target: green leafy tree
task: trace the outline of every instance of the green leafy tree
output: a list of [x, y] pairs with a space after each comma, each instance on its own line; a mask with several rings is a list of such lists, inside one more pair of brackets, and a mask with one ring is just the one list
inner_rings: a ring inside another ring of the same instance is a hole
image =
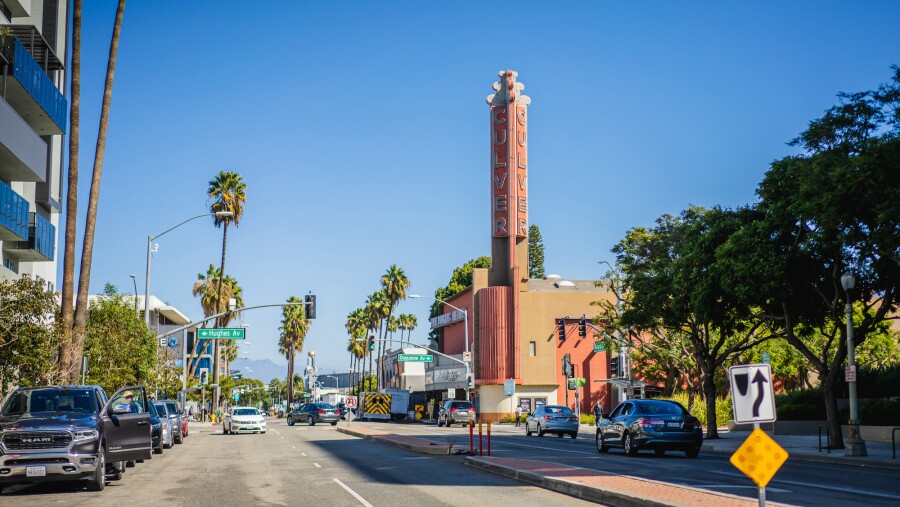
[[528, 264], [529, 278], [542, 278], [545, 276], [544, 265], [544, 247], [538, 225], [532, 224], [529, 226], [528, 245], [528, 253], [529, 257]]
[[0, 281], [0, 393], [6, 394], [12, 387], [39, 385], [56, 383], [59, 375], [56, 354], [59, 344], [53, 317], [60, 312], [55, 294], [46, 290], [45, 283], [34, 279], [24, 274], [21, 279]]
[[99, 385], [110, 393], [126, 385], [142, 384], [148, 386], [148, 392], [154, 392], [158, 387], [174, 396], [176, 389], [170, 389], [171, 379], [166, 378], [173, 368], [158, 360], [157, 342], [153, 333], [149, 332], [143, 320], [135, 311], [130, 301], [116, 291], [116, 287], [107, 283], [103, 295], [92, 300], [88, 316], [88, 330], [85, 346], [85, 354], [88, 359], [88, 372], [86, 376], [86, 383]]

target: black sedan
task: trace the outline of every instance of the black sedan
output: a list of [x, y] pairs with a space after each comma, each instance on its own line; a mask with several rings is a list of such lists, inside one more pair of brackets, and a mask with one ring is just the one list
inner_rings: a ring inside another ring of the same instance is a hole
[[641, 449], [653, 449], [657, 455], [662, 455], [668, 450], [684, 451], [689, 458], [697, 458], [703, 439], [701, 423], [678, 403], [665, 400], [651, 400], [635, 399], [623, 402], [616, 407], [608, 418], [598, 423], [596, 435], [596, 445], [598, 452], [605, 453], [611, 447], [621, 447], [628, 456], [633, 456]]
[[162, 422], [154, 404], [152, 403], [148, 403], [148, 412], [150, 413], [151, 435], [153, 454], [162, 454], [164, 449], [162, 434]]
[[303, 405], [296, 410], [290, 412], [287, 416], [287, 424], [292, 427], [294, 423], [305, 422], [310, 426], [320, 422], [325, 422], [329, 423], [334, 427], [340, 419], [340, 411], [332, 405], [325, 403], [314, 402], [316, 403], [308, 403]]

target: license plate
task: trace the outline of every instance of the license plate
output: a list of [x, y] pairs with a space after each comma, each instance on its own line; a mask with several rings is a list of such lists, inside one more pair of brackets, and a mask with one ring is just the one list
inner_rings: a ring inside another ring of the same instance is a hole
[[42, 477], [46, 476], [46, 466], [27, 466], [26, 469], [26, 477]]
[[467, 411], [460, 410], [459, 412], [458, 410], [458, 414], [463, 415], [467, 415]]
[[682, 424], [680, 421], [669, 421], [666, 423], [666, 427], [671, 428], [681, 428]]

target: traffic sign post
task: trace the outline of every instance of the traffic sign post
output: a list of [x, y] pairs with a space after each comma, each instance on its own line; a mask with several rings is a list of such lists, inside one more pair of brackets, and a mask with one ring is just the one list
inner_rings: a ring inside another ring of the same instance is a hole
[[734, 420], [738, 423], [754, 423], [775, 422], [776, 415], [770, 368], [768, 364], [735, 365], [729, 368], [733, 406]]
[[756, 483], [759, 489], [759, 507], [764, 507], [766, 499], [765, 487], [788, 457], [788, 453], [776, 442], [758, 427], [757, 423], [754, 430], [745, 441], [729, 459], [732, 464]]
[[235, 340], [245, 340], [245, 328], [199, 328], [197, 331], [197, 339], [204, 339]]

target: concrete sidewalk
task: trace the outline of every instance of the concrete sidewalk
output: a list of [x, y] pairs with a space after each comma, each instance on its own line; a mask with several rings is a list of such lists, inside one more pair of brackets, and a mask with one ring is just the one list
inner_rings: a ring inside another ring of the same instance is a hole
[[462, 454], [468, 454], [468, 449], [454, 444], [452, 441], [440, 442], [414, 437], [399, 435], [391, 433], [359, 424], [338, 425], [335, 430], [349, 435], [390, 445], [421, 453], [439, 455]]

